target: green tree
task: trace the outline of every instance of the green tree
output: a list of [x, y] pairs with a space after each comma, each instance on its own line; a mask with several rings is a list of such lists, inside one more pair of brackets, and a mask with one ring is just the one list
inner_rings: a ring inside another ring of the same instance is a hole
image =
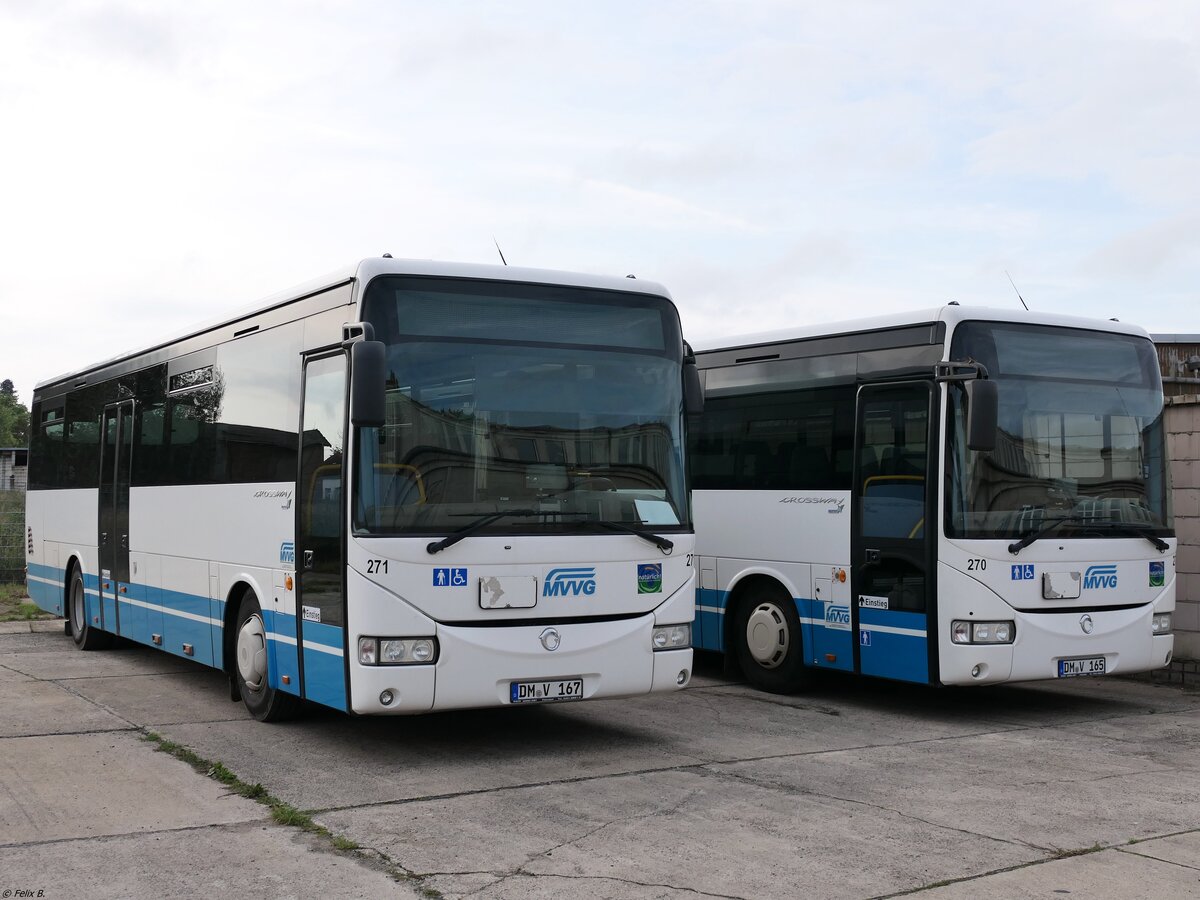
[[5, 378], [0, 384], [0, 447], [27, 446], [29, 427], [29, 411], [19, 400], [12, 381]]

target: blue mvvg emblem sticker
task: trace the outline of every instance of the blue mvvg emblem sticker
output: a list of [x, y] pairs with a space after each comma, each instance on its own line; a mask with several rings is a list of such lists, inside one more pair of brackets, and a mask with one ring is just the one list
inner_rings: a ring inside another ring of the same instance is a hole
[[1083, 580], [1083, 589], [1116, 589], [1118, 580], [1116, 564], [1091, 566], [1086, 570]]
[[596, 591], [595, 567], [576, 567], [574, 568], [558, 568], [550, 570], [545, 580], [542, 593], [542, 597], [594, 595]]
[[295, 550], [293, 542], [283, 542], [280, 547], [280, 553], [279, 558], [281, 565], [289, 565], [294, 566], [295, 560]]
[[851, 626], [851, 621], [850, 610], [848, 606], [843, 606], [827, 605], [825, 612], [825, 628], [850, 631]]

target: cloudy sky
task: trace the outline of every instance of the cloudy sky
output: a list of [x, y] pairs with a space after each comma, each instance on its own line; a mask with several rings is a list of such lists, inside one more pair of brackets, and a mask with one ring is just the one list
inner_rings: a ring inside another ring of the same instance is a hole
[[653, 278], [670, 287], [693, 339], [942, 304], [1018, 305], [1006, 269], [1033, 309], [1121, 318], [1157, 331], [1200, 333], [1200, 7], [1195, 0], [1039, 0], [1035, 2], [522, 2], [99, 2], [0, 0], [0, 378], [12, 378], [26, 403], [36, 382], [250, 305], [258, 298], [372, 254], [496, 263], [495, 236], [511, 264]]

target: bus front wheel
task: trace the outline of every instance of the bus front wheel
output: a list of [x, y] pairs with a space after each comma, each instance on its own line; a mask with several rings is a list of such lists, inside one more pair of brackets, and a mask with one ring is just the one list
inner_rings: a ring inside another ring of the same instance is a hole
[[68, 613], [73, 641], [78, 649], [88, 651], [108, 649], [113, 645], [113, 635], [93, 626], [88, 619], [85, 587], [81, 569], [77, 566], [73, 566], [68, 591]]
[[800, 619], [794, 602], [782, 588], [753, 588], [739, 603], [734, 624], [734, 640], [737, 659], [748, 681], [759, 689], [774, 693], [787, 693], [802, 687], [811, 680], [811, 671], [805, 667]]
[[258, 720], [266, 722], [279, 721], [293, 716], [299, 709], [298, 698], [270, 687], [269, 657], [267, 643], [267, 633], [261, 609], [255, 594], [247, 592], [239, 610], [235, 649], [235, 672], [240, 695], [249, 712]]

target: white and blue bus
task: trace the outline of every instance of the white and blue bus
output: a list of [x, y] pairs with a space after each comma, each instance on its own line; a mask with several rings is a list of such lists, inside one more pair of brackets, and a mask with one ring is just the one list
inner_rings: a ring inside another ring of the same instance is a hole
[[691, 426], [690, 455], [700, 577], [694, 646], [733, 654], [751, 683], [780, 693], [800, 687], [816, 670], [829, 669], [913, 682], [969, 685], [1145, 671], [1169, 664], [1173, 647], [1175, 559], [1159, 367], [1146, 332], [1122, 323], [951, 306], [942, 309], [721, 341], [696, 351], [705, 391], [705, 412]]
[[260, 720], [282, 718], [306, 700], [356, 714], [384, 714], [617, 696], [678, 689], [690, 680], [695, 587], [683, 428], [700, 385], [667, 290], [649, 282], [505, 267], [456, 265], [377, 258], [272, 299], [250, 312], [37, 385], [33, 399], [27, 534], [29, 594], [41, 608], [67, 617], [67, 629], [80, 649], [105, 648], [118, 636], [227, 671], [233, 694]]

